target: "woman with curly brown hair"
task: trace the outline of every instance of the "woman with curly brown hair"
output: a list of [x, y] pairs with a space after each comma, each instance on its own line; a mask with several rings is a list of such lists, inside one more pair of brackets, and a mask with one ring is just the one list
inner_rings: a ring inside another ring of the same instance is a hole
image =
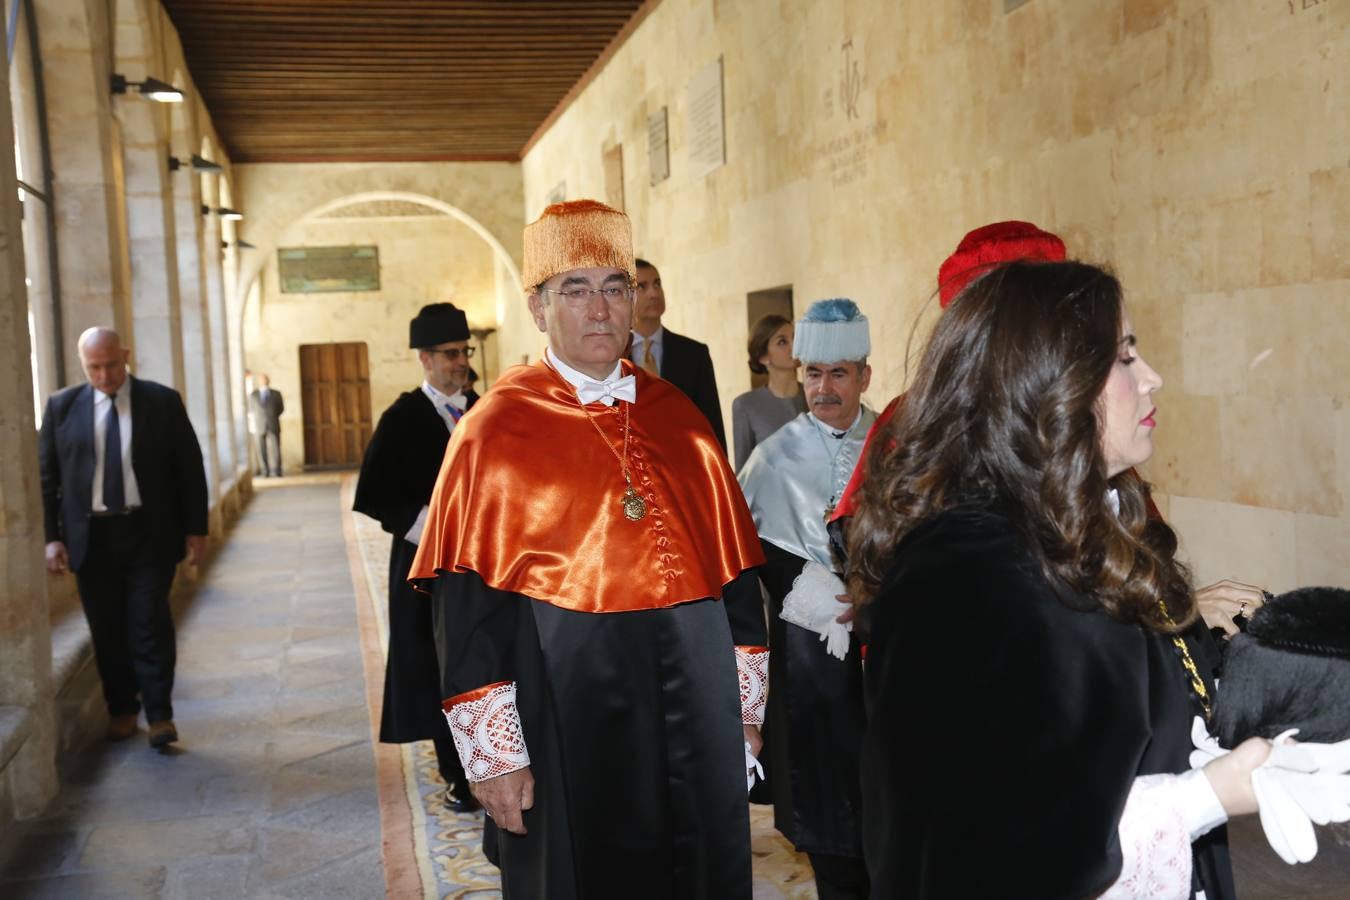
[[872, 715], [863, 756], [864, 835], [874, 897], [1029, 896], [1040, 897], [1225, 897], [1233, 891], [1225, 848], [1211, 836], [1227, 817], [1256, 810], [1248, 775], [1268, 754], [1267, 744], [1253, 740], [1203, 769], [1187, 773], [1191, 718], [1209, 713], [1209, 691], [1178, 632], [1197, 615], [1192, 594], [1166, 525], [1147, 518], [1144, 486], [1129, 470], [1150, 457], [1160, 378], [1139, 355], [1116, 279], [1101, 269], [1073, 262], [1015, 263], [994, 269], [966, 287], [936, 324], [914, 382], [886, 439], [869, 457], [858, 512], [849, 533], [850, 591], [870, 619], [871, 639], [865, 677]]

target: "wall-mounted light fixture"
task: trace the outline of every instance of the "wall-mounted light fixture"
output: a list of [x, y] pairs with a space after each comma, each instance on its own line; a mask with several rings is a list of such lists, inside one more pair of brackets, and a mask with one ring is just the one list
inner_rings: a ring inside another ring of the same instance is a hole
[[[233, 246], [241, 250], [256, 249], [256, 246], [244, 240], [241, 239], [234, 242]], [[221, 246], [223, 249], [231, 246], [231, 243], [227, 241], [222, 241]]]
[[130, 82], [122, 75], [114, 73], [111, 77], [111, 90], [114, 95], [120, 95], [128, 93], [128, 88], [135, 87], [141, 96], [154, 101], [165, 103], [179, 103], [184, 101], [184, 95], [181, 90], [167, 83], [154, 78], [147, 77], [143, 82]]
[[223, 220], [235, 221], [242, 220], [244, 216], [241, 212], [227, 207], [212, 208], [204, 204], [201, 207], [201, 215], [206, 216], [215, 213]]
[[[210, 173], [217, 174], [223, 172], [223, 167], [219, 164], [204, 158], [197, 154], [192, 154], [189, 165], [191, 169], [199, 173]], [[171, 155], [168, 159], [168, 164], [170, 171], [176, 171], [184, 166], [183, 161]]]

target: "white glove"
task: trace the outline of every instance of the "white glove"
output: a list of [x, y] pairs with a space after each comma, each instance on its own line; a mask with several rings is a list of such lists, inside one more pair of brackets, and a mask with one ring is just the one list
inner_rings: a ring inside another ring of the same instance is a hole
[[819, 634], [821, 641], [825, 642], [827, 652], [842, 661], [847, 657], [853, 623], [840, 623], [836, 619], [850, 607], [836, 598], [846, 592], [846, 586], [832, 571], [815, 562], [807, 562], [785, 598], [780, 616], [783, 620]]
[[[1291, 739], [1297, 728], [1275, 737], [1269, 757], [1251, 776], [1263, 830], [1272, 849], [1288, 864], [1312, 861], [1318, 850], [1313, 824], [1323, 825], [1350, 820], [1350, 739], [1335, 744], [1295, 743]], [[1193, 723], [1192, 739], [1196, 749], [1190, 756], [1191, 767], [1198, 768], [1227, 753], [1206, 730], [1202, 719], [1197, 716]]]
[[751, 751], [751, 744], [746, 740], [744, 747], [746, 756], [747, 778], [747, 792], [752, 789], [757, 776], [760, 780], [764, 780], [764, 771], [760, 762]]

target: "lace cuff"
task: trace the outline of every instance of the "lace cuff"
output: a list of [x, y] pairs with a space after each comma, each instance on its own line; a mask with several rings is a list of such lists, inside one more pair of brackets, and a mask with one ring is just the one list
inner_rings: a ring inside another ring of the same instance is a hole
[[764, 721], [768, 684], [769, 649], [765, 647], [736, 646], [735, 651], [739, 682], [743, 724], [762, 725]]
[[1184, 812], [1178, 804], [1177, 776], [1162, 774], [1136, 777], [1127, 799], [1118, 828], [1123, 860], [1122, 870], [1116, 881], [1100, 896], [1100, 900], [1189, 900], [1191, 895], [1192, 855], [1191, 842]]
[[490, 684], [443, 701], [443, 707], [456, 748], [468, 780], [472, 782], [482, 781], [527, 767], [530, 762], [515, 701], [517, 687], [513, 681]]

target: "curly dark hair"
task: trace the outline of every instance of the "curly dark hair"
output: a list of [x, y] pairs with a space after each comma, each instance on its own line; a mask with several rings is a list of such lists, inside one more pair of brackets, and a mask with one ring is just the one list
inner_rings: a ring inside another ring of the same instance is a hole
[[790, 319], [778, 314], [768, 314], [761, 317], [752, 325], [747, 343], [748, 364], [752, 373], [763, 375], [767, 373], [767, 367], [760, 361], [763, 356], [767, 354], [769, 341], [780, 328], [791, 323]]
[[[1091, 596], [1111, 617], [1171, 633], [1193, 622], [1196, 613], [1187, 570], [1175, 557], [1176, 537], [1164, 523], [1147, 520], [1146, 485], [1130, 470], [1108, 479], [1097, 403], [1120, 350], [1123, 303], [1119, 281], [1104, 269], [1076, 262], [1018, 262], [996, 269], [967, 288], [938, 320], [923, 354], [914, 383], [887, 431], [874, 442], [848, 542], [850, 596], [859, 605], [874, 597], [901, 540], [923, 521], [961, 504], [998, 502], [1009, 509], [1053, 587]], [[1108, 487], [1118, 491], [1119, 514], [1108, 508]]]

